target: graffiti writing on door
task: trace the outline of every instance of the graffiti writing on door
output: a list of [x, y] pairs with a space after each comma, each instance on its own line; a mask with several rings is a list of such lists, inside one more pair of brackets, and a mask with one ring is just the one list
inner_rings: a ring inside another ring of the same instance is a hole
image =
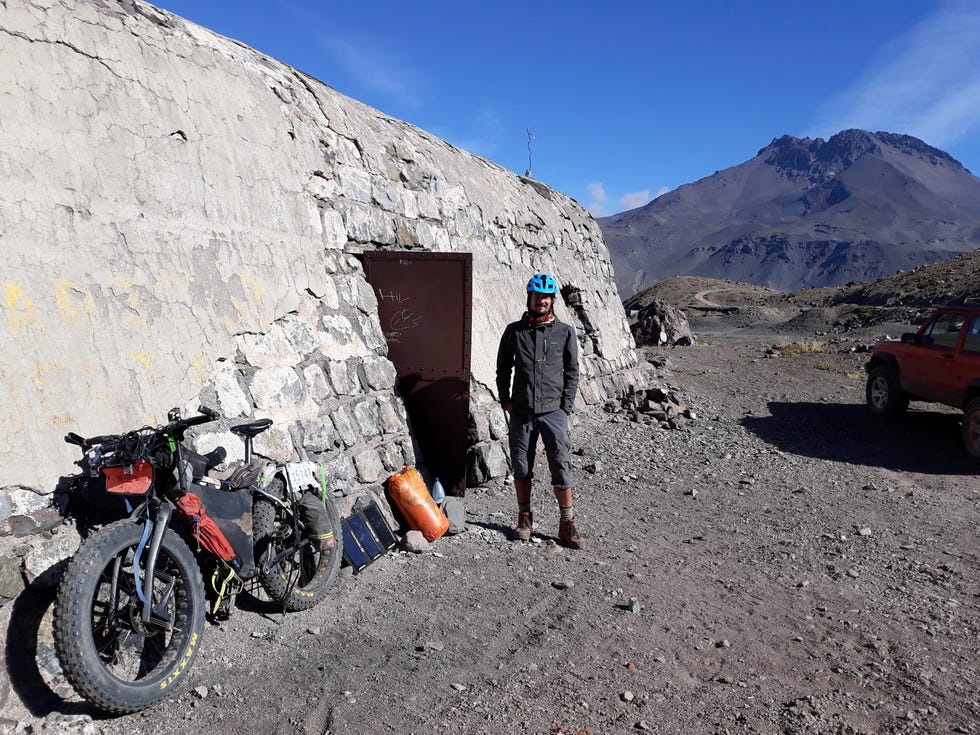
[[[399, 292], [387, 292], [378, 289], [377, 296], [380, 303], [388, 303], [400, 307], [387, 318], [387, 324], [382, 323], [382, 331], [388, 343], [401, 343], [406, 332], [419, 326], [423, 319], [422, 315], [415, 313], [410, 306], [404, 305], [411, 301], [411, 297], [406, 296]], [[382, 309], [381, 312], [387, 312], [389, 309]]]

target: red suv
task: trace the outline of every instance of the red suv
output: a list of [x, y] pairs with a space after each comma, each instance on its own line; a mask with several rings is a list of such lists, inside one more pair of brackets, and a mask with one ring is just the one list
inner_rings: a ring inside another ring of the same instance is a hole
[[869, 411], [876, 416], [895, 417], [906, 411], [910, 400], [937, 402], [963, 410], [962, 435], [964, 444], [969, 454], [980, 461], [980, 304], [939, 308], [915, 333], [902, 334], [901, 341], [883, 341], [876, 344], [866, 367], [868, 374], [866, 397]]

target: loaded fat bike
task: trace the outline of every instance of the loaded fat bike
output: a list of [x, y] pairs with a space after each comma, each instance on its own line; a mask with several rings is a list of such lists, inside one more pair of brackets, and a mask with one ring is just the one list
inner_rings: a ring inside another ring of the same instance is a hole
[[222, 480], [210, 475], [227, 457], [223, 447], [201, 455], [183, 444], [187, 428], [219, 419], [218, 413], [201, 405], [198, 415], [182, 418], [178, 408], [169, 412], [167, 425], [87, 438], [71, 433], [64, 440], [82, 448], [81, 473], [70, 488], [68, 510], [89, 533], [67, 566], [55, 599], [53, 623], [55, 649], [67, 679], [82, 696], [101, 709], [115, 713], [133, 713], [165, 698], [184, 681], [199, 649], [206, 613], [218, 619], [231, 613], [234, 596], [251, 580], [257, 581], [271, 599], [287, 611], [307, 610], [322, 601], [336, 578], [343, 555], [339, 515], [327, 491], [323, 469], [311, 461], [278, 464], [254, 458], [251, 441], [274, 423], [266, 418], [230, 428], [245, 442], [245, 461]]

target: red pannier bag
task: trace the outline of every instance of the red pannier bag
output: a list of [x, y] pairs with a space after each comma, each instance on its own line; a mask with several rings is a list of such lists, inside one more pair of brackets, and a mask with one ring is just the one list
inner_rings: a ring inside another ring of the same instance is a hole
[[106, 491], [113, 494], [134, 495], [145, 494], [152, 484], [153, 478], [152, 466], [146, 460], [140, 460], [127, 467], [117, 466], [103, 467]]
[[194, 536], [200, 545], [207, 549], [225, 562], [232, 562], [236, 557], [235, 551], [213, 519], [206, 515], [206, 511], [198, 495], [188, 492], [177, 501], [176, 506], [182, 519], [190, 525]]

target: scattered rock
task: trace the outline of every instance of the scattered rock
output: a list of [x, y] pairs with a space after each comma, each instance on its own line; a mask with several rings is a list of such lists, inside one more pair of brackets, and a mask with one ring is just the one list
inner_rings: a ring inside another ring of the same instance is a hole
[[449, 521], [449, 527], [445, 534], [449, 535], [454, 535], [462, 532], [466, 530], [466, 511], [462, 500], [454, 496], [447, 496], [444, 500], [441, 506], [442, 511], [447, 517]]
[[420, 531], [410, 530], [403, 538], [401, 542], [401, 548], [408, 552], [416, 554], [421, 554], [427, 549], [429, 545], [424, 536]]

